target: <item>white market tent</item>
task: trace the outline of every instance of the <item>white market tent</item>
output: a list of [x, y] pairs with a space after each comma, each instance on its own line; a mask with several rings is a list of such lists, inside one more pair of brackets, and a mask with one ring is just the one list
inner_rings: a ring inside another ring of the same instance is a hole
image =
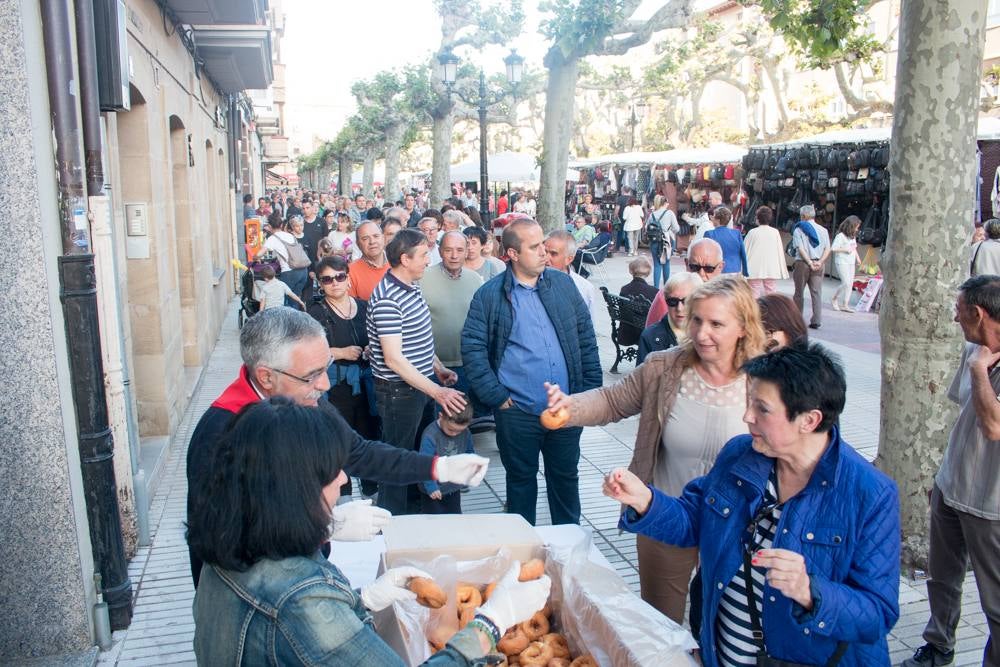
[[[537, 165], [535, 156], [526, 153], [510, 152], [502, 152], [488, 155], [488, 177], [491, 182], [504, 182], [519, 183], [538, 182], [540, 177], [540, 169]], [[449, 182], [478, 182], [480, 175], [480, 163], [478, 158], [451, 165]], [[579, 177], [578, 171], [571, 169], [567, 171], [566, 180], [576, 181]]]
[[579, 169], [611, 164], [620, 166], [702, 164], [739, 162], [748, 151], [745, 147], [721, 143], [704, 148], [691, 148], [654, 152], [631, 152], [605, 155], [571, 161], [570, 166]]
[[[373, 170], [373, 177], [374, 185], [379, 186], [384, 185], [385, 175], [385, 166], [376, 164]], [[360, 169], [353, 172], [351, 181], [352, 185], [357, 185], [359, 186], [363, 184], [363, 170]]]

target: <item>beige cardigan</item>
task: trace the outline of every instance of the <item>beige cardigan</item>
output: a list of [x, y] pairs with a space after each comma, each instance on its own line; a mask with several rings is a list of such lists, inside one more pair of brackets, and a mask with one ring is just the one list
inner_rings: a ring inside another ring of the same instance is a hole
[[789, 278], [785, 257], [784, 248], [779, 230], [769, 226], [761, 225], [748, 232], [744, 240], [747, 258], [748, 279], [785, 279]]
[[569, 426], [598, 426], [639, 414], [640, 418], [634, 451], [629, 469], [647, 484], [651, 484], [662, 437], [662, 425], [674, 404], [683, 372], [690, 364], [689, 352], [675, 346], [671, 349], [650, 353], [640, 366], [613, 385], [598, 388], [572, 396], [573, 401], [570, 411]]

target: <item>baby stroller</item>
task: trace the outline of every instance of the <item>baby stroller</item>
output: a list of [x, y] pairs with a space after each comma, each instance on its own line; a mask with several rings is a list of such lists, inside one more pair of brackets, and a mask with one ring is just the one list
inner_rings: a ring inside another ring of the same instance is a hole
[[255, 297], [255, 280], [260, 279], [260, 273], [264, 267], [269, 266], [274, 269], [276, 274], [280, 272], [280, 265], [276, 260], [265, 255], [260, 260], [249, 263], [249, 268], [243, 272], [240, 278], [241, 291], [240, 302], [240, 308], [238, 314], [238, 324], [241, 329], [246, 320], [260, 311], [260, 303]]

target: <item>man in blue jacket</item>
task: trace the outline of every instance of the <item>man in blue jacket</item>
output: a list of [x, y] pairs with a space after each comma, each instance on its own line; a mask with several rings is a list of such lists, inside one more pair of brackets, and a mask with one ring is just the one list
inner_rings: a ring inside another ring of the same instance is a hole
[[510, 261], [508, 270], [484, 284], [474, 295], [462, 334], [462, 359], [469, 385], [482, 402], [494, 410], [499, 451], [506, 471], [507, 509], [535, 524], [539, 452], [544, 459], [548, 501], [552, 524], [579, 523], [580, 509], [578, 474], [580, 428], [544, 429], [538, 419], [547, 406], [546, 382], [557, 384], [570, 394], [601, 386], [603, 380], [591, 315], [569, 275], [547, 268], [542, 228], [530, 219], [512, 221], [504, 230], [502, 240]]

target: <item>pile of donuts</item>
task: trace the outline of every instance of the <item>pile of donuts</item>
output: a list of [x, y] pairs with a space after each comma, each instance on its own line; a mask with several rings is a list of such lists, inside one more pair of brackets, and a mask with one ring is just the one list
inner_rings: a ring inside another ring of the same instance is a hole
[[[499, 663], [500, 667], [598, 667], [596, 660], [588, 654], [572, 658], [566, 638], [561, 634], [550, 631], [551, 608], [547, 604], [528, 620], [507, 630], [496, 649], [505, 656], [505, 660]], [[428, 639], [435, 652], [443, 648], [455, 633], [466, 626], [474, 617], [476, 608], [489, 598], [496, 586], [495, 582], [481, 588], [473, 584], [460, 583], [457, 587], [457, 628], [441, 622], [428, 633]], [[417, 603], [433, 609], [439, 609], [447, 603], [447, 594], [431, 579], [415, 578], [410, 580], [408, 586], [417, 596]], [[523, 563], [519, 576], [519, 581], [530, 581], [540, 578], [544, 571], [544, 562], [536, 558]]]

